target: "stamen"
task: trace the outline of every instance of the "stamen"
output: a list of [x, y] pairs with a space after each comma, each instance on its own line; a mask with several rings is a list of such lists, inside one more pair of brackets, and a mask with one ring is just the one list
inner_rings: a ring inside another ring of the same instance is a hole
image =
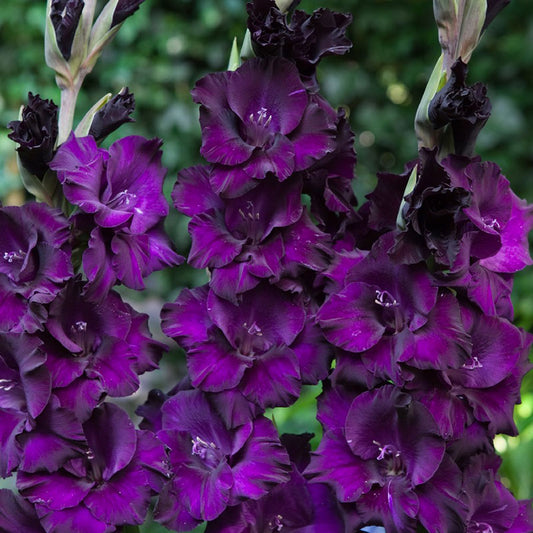
[[482, 221], [485, 226], [492, 229], [499, 231], [501, 227], [499, 223], [495, 218], [487, 217], [483, 217]]
[[78, 321], [71, 325], [71, 332], [74, 333], [81, 333], [86, 331], [87, 329], [87, 322], [83, 321]]
[[470, 370], [478, 368], [482, 368], [483, 366], [482, 364], [476, 356], [474, 356], [468, 361], [463, 364], [462, 367], [468, 370]]
[[22, 260], [25, 258], [26, 254], [24, 251], [19, 249], [18, 251], [4, 252], [3, 257], [3, 259], [9, 263], [12, 263], [17, 260]]
[[387, 308], [400, 305], [397, 301], [388, 291], [384, 290], [385, 291], [376, 290], [376, 297], [374, 301], [377, 304], [383, 307]]
[[203, 460], [205, 460], [209, 449], [216, 450], [216, 445], [212, 442], [208, 443], [202, 439], [198, 436], [191, 440], [193, 445], [192, 448], [192, 454], [199, 456]]
[[268, 526], [274, 530], [272, 531], [281, 531], [283, 527], [282, 521], [283, 517], [284, 516], [277, 514], [274, 518], [274, 519], [269, 522]]
[[5, 392], [9, 391], [15, 387], [15, 382], [11, 380], [7, 379], [0, 379], [0, 390], [7, 391]]

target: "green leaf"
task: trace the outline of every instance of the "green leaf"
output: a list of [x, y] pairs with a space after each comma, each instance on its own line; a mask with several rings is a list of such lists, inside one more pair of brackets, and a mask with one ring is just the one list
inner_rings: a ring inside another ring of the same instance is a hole
[[237, 37], [234, 37], [230, 54], [230, 56], [227, 68], [228, 71], [233, 71], [240, 67], [241, 61], [237, 41]]
[[429, 120], [428, 113], [429, 104], [435, 95], [445, 83], [446, 79], [446, 72], [443, 71], [443, 55], [441, 55], [435, 66], [427, 84], [415, 116], [415, 130], [418, 141], [419, 148], [425, 147], [430, 149], [438, 145], [439, 137], [439, 131], [435, 130]]
[[75, 130], [75, 135], [79, 137], [86, 136], [88, 135], [93, 119], [95, 115], [110, 99], [112, 95], [111, 93], [108, 93], [99, 100], [92, 106], [79, 123]]

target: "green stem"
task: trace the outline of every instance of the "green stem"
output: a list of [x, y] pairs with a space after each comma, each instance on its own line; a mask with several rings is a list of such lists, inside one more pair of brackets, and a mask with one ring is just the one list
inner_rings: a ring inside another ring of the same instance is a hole
[[73, 124], [76, 105], [77, 100], [84, 76], [79, 76], [61, 90], [61, 100], [59, 112], [59, 130], [57, 142], [58, 146], [64, 142], [68, 137], [73, 128]]

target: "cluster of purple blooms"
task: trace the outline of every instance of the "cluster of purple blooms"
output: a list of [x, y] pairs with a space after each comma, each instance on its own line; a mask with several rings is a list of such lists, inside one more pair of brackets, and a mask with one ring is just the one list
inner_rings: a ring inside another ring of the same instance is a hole
[[[134, 99], [128, 92], [117, 95], [95, 115], [88, 136], [71, 135], [56, 149], [57, 107], [31, 94], [20, 121], [10, 123], [22, 166], [41, 181], [51, 172], [57, 177], [67, 207], [63, 212], [40, 202], [0, 209], [4, 231], [0, 238], [0, 477], [16, 473], [18, 494], [0, 490], [0, 529], [9, 533], [113, 532], [144, 521], [152, 497], [157, 495], [153, 518], [172, 531], [189, 531], [206, 521], [206, 533], [353, 533], [380, 525], [389, 533], [527, 533], [533, 530], [531, 502], [516, 500], [497, 475], [500, 462], [492, 443], [495, 434], [517, 434], [513, 419], [533, 337], [512, 324], [511, 287], [514, 273], [531, 263], [526, 236], [533, 225], [533, 209], [514, 194], [498, 166], [474, 155], [475, 138], [491, 113], [483, 85], [466, 86], [466, 65], [457, 59], [449, 79], [431, 102], [428, 115], [435, 130], [447, 129], [454, 147], [448, 154], [425, 146], [400, 175], [380, 173], [377, 186], [358, 211], [351, 184], [356, 162], [353, 138], [344, 110], [335, 111], [320, 94], [315, 70], [323, 56], [346, 53], [351, 45], [345, 34], [352, 16], [320, 9], [309, 15], [292, 7], [284, 14], [273, 0], [253, 0], [248, 6], [248, 28], [255, 56], [234, 70], [206, 75], [191, 93], [200, 107], [204, 164], [180, 171], [171, 196], [176, 208], [190, 218], [190, 265], [209, 270], [208, 284], [184, 291], [161, 311], [162, 329], [186, 352], [188, 375], [167, 394], [155, 389], [137, 412], [144, 419], [136, 430], [126, 412], [105, 398], [129, 396], [139, 388], [139, 375], [156, 368], [165, 346], [150, 338], [146, 315], [136, 312], [113, 287], [118, 284], [141, 290], [149, 273], [182, 262], [162, 229], [168, 207], [162, 191], [161, 141], [134, 136], [122, 138], [104, 150], [98, 143], [130, 117]], [[294, 404], [305, 385], [321, 384], [317, 415], [324, 432], [319, 447], [311, 452], [311, 434], [280, 436], [266, 410]], [[54, 2], [63, 19], [53, 22], [64, 59], [72, 47], [67, 15], [79, 19], [83, 2]], [[489, 2], [488, 22], [504, 3]], [[124, 2], [129, 10], [117, 25], [141, 2]]]
[[[125, 524], [143, 524], [151, 500], [170, 474], [164, 444], [151, 432], [136, 429], [126, 411], [105, 399], [129, 396], [139, 388], [139, 375], [156, 368], [166, 346], [152, 338], [148, 328], [148, 315], [135, 311], [113, 287], [119, 284], [135, 289], [143, 288], [143, 279], [153, 271], [182, 262], [161, 226], [169, 209], [161, 188], [166, 171], [161, 164], [161, 141], [134, 136], [122, 138], [103, 150], [98, 143], [129, 119], [134, 106], [133, 96], [127, 90], [114, 96], [94, 115], [88, 136], [78, 137], [74, 133], [58, 147], [58, 107], [52, 102], [30, 93], [20, 120], [9, 123], [23, 169], [44, 183], [53, 172], [60, 184], [62, 209], [38, 202], [0, 208], [0, 218], [3, 230], [0, 239], [0, 476], [4, 478], [16, 474], [17, 495], [5, 489], [0, 491], [0, 530], [7, 533], [68, 532], [107, 532], [120, 530]], [[72, 24], [75, 30], [84, 2], [52, 2], [52, 17], [59, 46], [67, 60], [72, 42]], [[135, 9], [134, 2], [118, 2], [115, 13], [125, 18]]]

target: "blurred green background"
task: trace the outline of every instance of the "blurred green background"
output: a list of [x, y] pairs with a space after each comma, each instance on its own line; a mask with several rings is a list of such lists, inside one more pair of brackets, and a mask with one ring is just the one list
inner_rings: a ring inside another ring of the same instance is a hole
[[[226, 69], [232, 38], [243, 39], [246, 17], [245, 0], [147, 0], [136, 14], [127, 20], [86, 81], [78, 102], [78, 118], [104, 94], [127, 86], [136, 96], [135, 124], [124, 125], [114, 137], [135, 133], [164, 139], [164, 162], [169, 169], [165, 191], [169, 195], [179, 169], [199, 162], [200, 134], [197, 109], [188, 94], [197, 79], [209, 72]], [[326, 58], [318, 74], [325, 95], [334, 106], [342, 105], [349, 110], [359, 160], [355, 187], [359, 200], [374, 187], [376, 170], [401, 171], [405, 162], [417, 156], [412, 121], [427, 79], [440, 52], [430, 0], [333, 0], [329, 1], [303, 0], [299, 7], [309, 12], [321, 5], [354, 14], [350, 35], [355, 46], [347, 56]], [[484, 81], [493, 105], [493, 115], [477, 141], [481, 157], [498, 162], [519, 196], [533, 202], [533, 180], [530, 174], [533, 164], [533, 131], [528, 120], [533, 119], [533, 18], [529, 16], [529, 0], [514, 0], [492, 23], [471, 61], [469, 82]], [[16, 119], [29, 90], [60, 103], [52, 72], [45, 66], [42, 48], [45, 0], [3, 1], [0, 13], [0, 197], [5, 202], [21, 200], [13, 143], [7, 137], [6, 123]], [[518, 498], [533, 498], [533, 376], [525, 379], [521, 405], [516, 408], [516, 419], [521, 433], [518, 438], [497, 437], [495, 445], [504, 458], [502, 477]], [[205, 281], [205, 273], [183, 267], [153, 275], [144, 294], [124, 291], [137, 308], [152, 315], [157, 336], [157, 315], [163, 302], [173, 300], [184, 286], [197, 286]], [[274, 416], [281, 431], [319, 430], [314, 422], [314, 398], [320, 389], [310, 388], [294, 409], [275, 411]], [[133, 401], [143, 403], [148, 387], [169, 388], [184, 371], [183, 357], [175, 349], [165, 358], [161, 372], [145, 378], [143, 388]], [[515, 287], [516, 321], [521, 326], [533, 330], [533, 278], [529, 269], [517, 276]], [[188, 248], [187, 219], [173, 212], [166, 228], [183, 254]], [[158, 526], [145, 526], [145, 531], [165, 531]]]

